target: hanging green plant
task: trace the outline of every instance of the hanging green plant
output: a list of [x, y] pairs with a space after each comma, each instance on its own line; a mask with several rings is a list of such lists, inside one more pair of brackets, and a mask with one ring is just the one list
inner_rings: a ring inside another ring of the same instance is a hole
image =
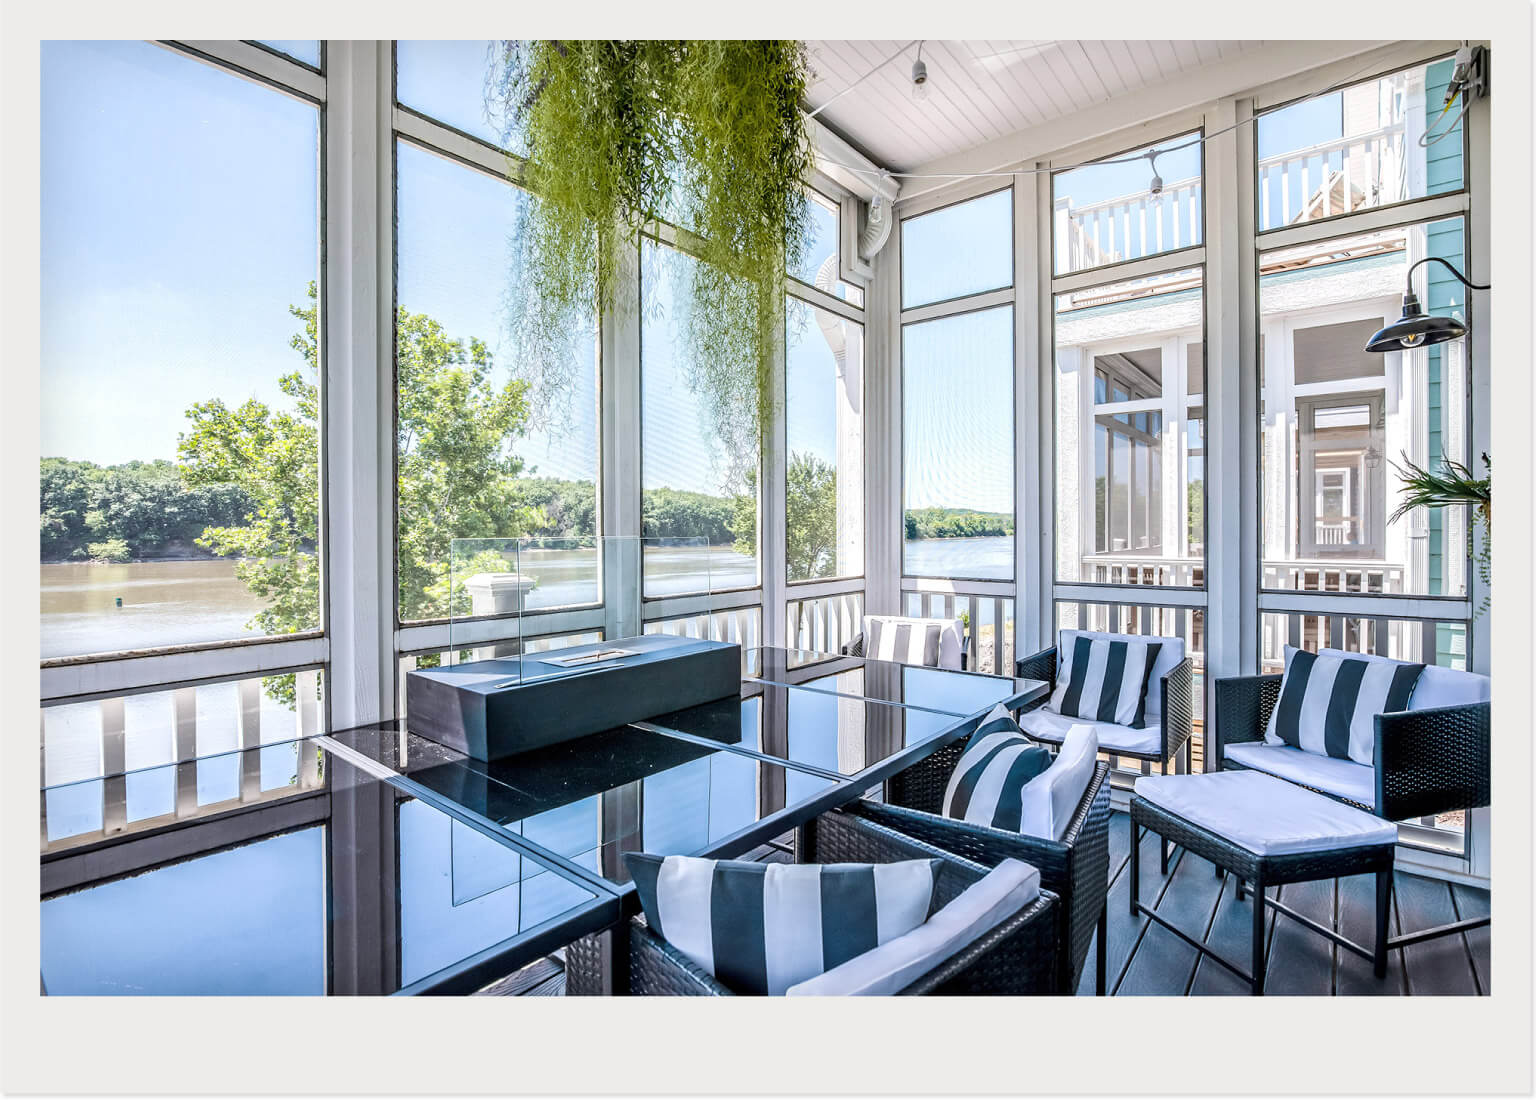
[[804, 48], [796, 41], [504, 41], [494, 96], [513, 129], [509, 143], [527, 153], [513, 171], [533, 196], [522, 208], [515, 238], [512, 319], [522, 361], [538, 376], [569, 371], [572, 332], [590, 332], [591, 318], [616, 303], [618, 289], [635, 283], [614, 276], [635, 257], [645, 225], [658, 218], [683, 229], [681, 244], [704, 263], [688, 264], [681, 329], [686, 347], [686, 375], [728, 448], [760, 444], [774, 399], [770, 382], [786, 262], [797, 265], [806, 246], [811, 218], [802, 188], [814, 164], [801, 105], [808, 80]]
[[[1478, 479], [1466, 465], [1443, 456], [1438, 469], [1432, 470], [1418, 466], [1404, 455], [1402, 464], [1393, 463], [1393, 468], [1403, 482], [1403, 494], [1389, 521], [1393, 523], [1418, 507], [1439, 507], [1466, 505], [1472, 507], [1474, 523], [1480, 522], [1484, 528], [1481, 551], [1474, 554], [1482, 580], [1491, 590], [1491, 461], [1485, 452], [1481, 458], [1490, 475]], [[1487, 609], [1492, 596], [1486, 595], [1478, 610], [1478, 616]], [[1474, 530], [1469, 529], [1468, 538], [1471, 544]]]

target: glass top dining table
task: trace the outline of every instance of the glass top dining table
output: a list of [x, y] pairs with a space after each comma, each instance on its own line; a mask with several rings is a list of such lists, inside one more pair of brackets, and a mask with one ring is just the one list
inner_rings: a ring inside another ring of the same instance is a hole
[[864, 794], [932, 752], [970, 734], [998, 702], [1016, 708], [1046, 693], [1045, 683], [767, 647], [745, 650], [739, 694], [501, 760], [482, 762], [412, 732], [409, 720], [341, 730], [282, 746], [190, 761], [45, 791], [45, 831], [114, 796], [149, 807], [154, 792], [209, 789], [222, 774], [293, 771], [293, 792], [265, 791], [260, 803], [163, 828], [43, 856], [43, 985], [51, 992], [394, 993], [469, 992], [579, 938], [619, 925], [639, 908], [622, 858], [627, 851], [737, 858]]

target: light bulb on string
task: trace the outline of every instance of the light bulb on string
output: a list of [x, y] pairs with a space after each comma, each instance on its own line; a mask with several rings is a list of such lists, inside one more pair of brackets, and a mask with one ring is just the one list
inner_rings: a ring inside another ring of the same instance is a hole
[[913, 100], [917, 102], [925, 102], [929, 92], [928, 77], [926, 65], [921, 58], [922, 43], [919, 42], [916, 56], [911, 69], [911, 77], [912, 85], [911, 92]]

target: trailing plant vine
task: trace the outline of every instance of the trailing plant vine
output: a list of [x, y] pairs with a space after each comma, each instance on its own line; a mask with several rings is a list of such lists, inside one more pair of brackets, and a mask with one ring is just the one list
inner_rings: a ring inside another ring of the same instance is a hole
[[534, 375], [533, 393], [549, 393], [569, 370], [572, 331], [590, 331], [591, 319], [614, 305], [620, 287], [635, 283], [615, 276], [635, 258], [646, 225], [660, 219], [680, 227], [680, 245], [704, 262], [688, 264], [680, 328], [686, 350], [685, 374], [730, 451], [759, 446], [773, 404], [772, 363], [783, 315], [782, 286], [786, 266], [800, 263], [811, 222], [803, 187], [814, 163], [801, 106], [808, 76], [803, 44], [793, 41], [629, 41], [503, 41], [489, 97], [512, 129], [507, 142], [528, 158], [514, 162], [513, 174], [533, 195], [521, 208], [514, 239], [512, 324], [522, 359]]
[[[1404, 454], [1402, 464], [1393, 463], [1393, 468], [1403, 482], [1403, 494], [1389, 521], [1394, 522], [1415, 508], [1466, 505], [1472, 507], [1474, 523], [1468, 530], [1469, 551], [1478, 563], [1479, 575], [1491, 592], [1491, 461], [1485, 452], [1481, 457], [1489, 475], [1478, 479], [1466, 465], [1443, 456], [1438, 469], [1432, 470], [1416, 465]], [[1472, 552], [1473, 532], [1478, 521], [1484, 528], [1481, 551]], [[1479, 616], [1488, 608], [1492, 594], [1485, 596], [1477, 611]]]

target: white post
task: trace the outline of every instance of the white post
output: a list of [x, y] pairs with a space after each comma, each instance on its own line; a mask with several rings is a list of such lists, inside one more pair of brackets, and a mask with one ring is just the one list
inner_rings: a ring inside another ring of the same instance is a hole
[[327, 45], [327, 108], [325, 133], [326, 251], [323, 304], [325, 429], [322, 480], [332, 490], [323, 494], [322, 574], [330, 654], [326, 696], [333, 726], [344, 728], [391, 718], [394, 708], [393, 670], [395, 613], [393, 467], [393, 368], [391, 360], [393, 313], [393, 222], [391, 133], [392, 47], [388, 41], [332, 41]]
[[[1207, 509], [1206, 582], [1208, 612], [1205, 619], [1207, 715], [1215, 679], [1255, 671], [1257, 664], [1257, 453], [1251, 429], [1256, 413], [1254, 238], [1252, 127], [1237, 125], [1248, 110], [1229, 98], [1214, 105], [1206, 114], [1205, 185], [1206, 223], [1210, 227], [1206, 256], [1206, 448], [1207, 498], [1216, 505]], [[1205, 767], [1213, 765], [1207, 752]]]
[[102, 774], [106, 777], [103, 786], [103, 833], [109, 836], [126, 828], [126, 787], [125, 705], [122, 697], [101, 700], [100, 704], [102, 747]]
[[[1050, 540], [1053, 486], [1048, 476], [1051, 433], [1048, 419], [1052, 381], [1050, 359], [1041, 350], [1049, 336], [1049, 263], [1052, 250], [1049, 235], [1053, 221], [1058, 232], [1057, 251], [1067, 247], [1068, 219], [1041, 215], [1050, 209], [1049, 186], [1041, 188], [1039, 175], [1028, 173], [1014, 177], [1013, 201], [1015, 298], [1014, 309], [1015, 541], [1014, 654], [1027, 655], [1040, 650], [1050, 612], [1049, 594], [1054, 572]], [[996, 623], [998, 653], [1003, 649], [1005, 623]], [[1011, 674], [1012, 668], [996, 669]]]
[[192, 687], [174, 689], [172, 695], [175, 747], [176, 787], [175, 812], [177, 817], [191, 816], [197, 812], [197, 689]]
[[601, 329], [601, 373], [599, 531], [605, 536], [603, 565], [604, 635], [607, 641], [642, 634], [640, 619], [643, 551], [639, 538], [642, 533], [640, 354], [640, 257], [637, 249], [622, 256], [616, 275], [619, 283], [611, 308], [603, 315]]
[[248, 678], [237, 683], [238, 700], [237, 725], [240, 754], [240, 798], [244, 803], [258, 799], [261, 793], [260, 747], [262, 743], [261, 732], [261, 680]]

